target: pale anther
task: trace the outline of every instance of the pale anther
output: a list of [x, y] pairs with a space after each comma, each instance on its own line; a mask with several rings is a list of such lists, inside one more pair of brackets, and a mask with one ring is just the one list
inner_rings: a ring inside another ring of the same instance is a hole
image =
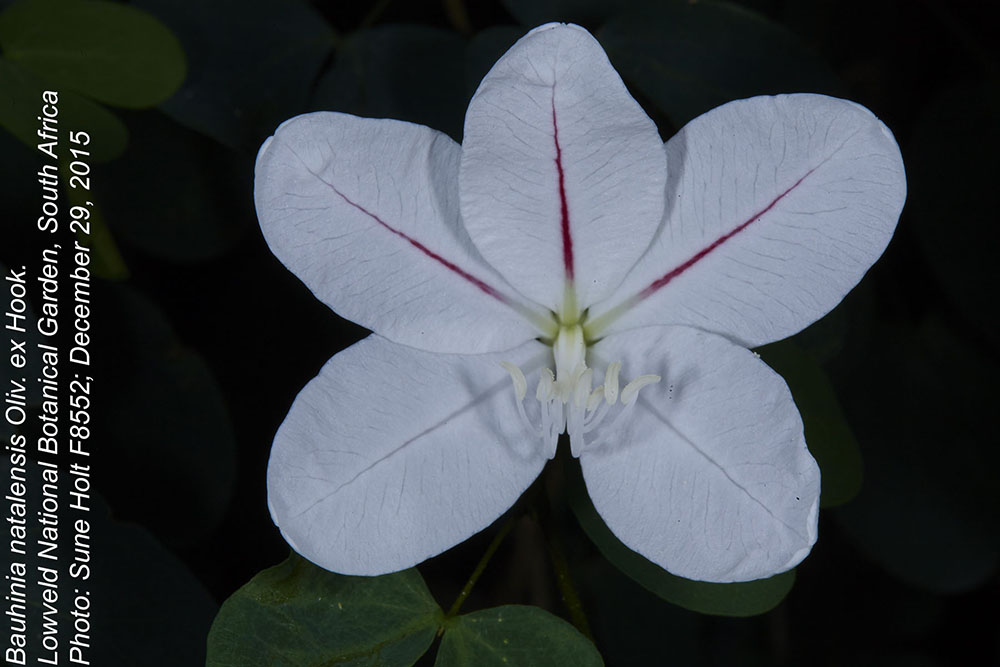
[[516, 396], [518, 401], [523, 401], [527, 391], [527, 382], [523, 373], [519, 367], [507, 361], [501, 361], [500, 364], [510, 375], [515, 389]]
[[605, 390], [603, 385], [596, 388], [592, 391], [588, 400], [586, 408], [587, 412], [592, 412], [600, 405], [602, 400], [604, 397]]
[[604, 389], [605, 400], [610, 404], [614, 404], [618, 398], [619, 386], [619, 375], [622, 365], [620, 361], [615, 361], [610, 364], [607, 369], [605, 374]]
[[621, 400], [623, 404], [629, 404], [633, 402], [641, 388], [650, 384], [658, 383], [662, 378], [657, 375], [641, 375], [627, 384], [621, 393]]

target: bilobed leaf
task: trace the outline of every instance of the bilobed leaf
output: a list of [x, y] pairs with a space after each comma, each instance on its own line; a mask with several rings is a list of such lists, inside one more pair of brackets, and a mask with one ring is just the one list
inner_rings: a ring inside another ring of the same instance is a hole
[[132, 4], [149, 12], [172, 27], [183, 45], [191, 74], [177, 93], [161, 107], [171, 118], [228, 146], [256, 149], [280, 122], [304, 111], [310, 88], [333, 47], [335, 37], [321, 15], [304, 2], [293, 0], [213, 0], [209, 2], [177, 2], [173, 0], [135, 0]]
[[342, 666], [387, 665], [404, 667], [413, 664], [429, 647], [444, 615], [432, 597], [419, 573], [413, 569], [377, 577], [351, 577], [324, 571], [294, 553], [283, 563], [261, 572], [229, 598], [223, 605], [208, 636], [208, 667], [253, 667], [267, 665], [297, 666], [334, 665]]
[[826, 315], [796, 334], [793, 339], [795, 345], [811, 356], [816, 363], [823, 364], [831, 362], [843, 348], [846, 336], [852, 324], [852, 316], [848, 314], [853, 312], [859, 307], [853, 304], [860, 299], [856, 294], [861, 293], [856, 291], [851, 293], [840, 306], [836, 307]]
[[[70, 539], [61, 553], [67, 568], [80, 576], [65, 577], [66, 588], [61, 588], [58, 609], [59, 627], [76, 630], [67, 638], [85, 642], [82, 658], [92, 665], [141, 665], [145, 667], [170, 667], [205, 664], [205, 637], [218, 610], [217, 602], [186, 564], [139, 525], [113, 520], [105, 501], [90, 486], [90, 495], [78, 501], [89, 510], [62, 509], [61, 536]], [[39, 658], [52, 658], [42, 647], [44, 605], [28, 604], [28, 631], [27, 664], [44, 664]], [[22, 562], [30, 573], [52, 564], [30, 549], [24, 557], [14, 556], [4, 548], [0, 553], [0, 570], [11, 573], [10, 562]], [[91, 477], [73, 474], [65, 479], [79, 491], [83, 489]], [[41, 536], [41, 524], [35, 522], [29, 527], [28, 544], [34, 544]], [[9, 457], [2, 457], [0, 472], [7, 478], [10, 468]], [[82, 472], [93, 473], [96, 467]]]
[[669, 656], [669, 665], [696, 665], [703, 650], [702, 639], [705, 630], [716, 625], [715, 619], [671, 604], [665, 604], [664, 600], [627, 576], [598, 553], [580, 560], [573, 572], [581, 582], [586, 582], [587, 619], [603, 658], [610, 665], [650, 666], [663, 664], [665, 654]]
[[592, 643], [567, 622], [537, 607], [514, 605], [507, 605], [462, 615], [447, 624], [435, 663], [435, 667], [559, 667], [570, 665], [577, 667], [602, 666], [604, 661]]
[[[109, 164], [93, 182], [106, 218], [116, 236], [141, 248], [152, 255], [175, 261], [198, 261], [217, 257], [230, 249], [253, 223], [252, 205], [243, 158], [208, 138], [178, 124], [160, 113], [139, 113], [129, 118], [131, 138], [126, 158]], [[168, 179], [163, 177], [164, 172], [173, 175]]]
[[[42, 93], [47, 90], [58, 92], [57, 121], [71, 122], [73, 131], [86, 131], [91, 137], [89, 162], [104, 162], [119, 156], [124, 152], [128, 139], [128, 133], [124, 124], [113, 114], [100, 105], [70, 91], [61, 89], [57, 82], [47, 81], [13, 61], [0, 57], [0, 89], [3, 93], [0, 97], [0, 124], [26, 145], [33, 149], [40, 143], [47, 142], [36, 133], [42, 128], [42, 123], [37, 120], [43, 106]], [[60, 123], [60, 133], [57, 145], [54, 149], [59, 158], [68, 158], [65, 125]]]
[[[95, 375], [107, 379], [106, 410], [101, 412], [95, 430], [101, 430], [103, 451], [121, 466], [135, 474], [111, 476], [103, 489], [112, 505], [122, 508], [119, 515], [140, 520], [170, 546], [185, 547], [211, 533], [223, 518], [233, 493], [236, 471], [236, 443], [225, 400], [212, 372], [201, 355], [181, 343], [162, 312], [141, 293], [122, 284], [104, 286], [107, 291], [100, 296], [102, 321], [110, 324], [95, 336]], [[169, 496], [172, 502], [166, 504], [160, 499]]]
[[995, 380], [998, 370], [990, 355], [978, 351], [971, 336], [963, 336], [940, 321], [929, 319], [917, 330], [885, 326], [875, 328], [868, 348], [856, 351], [864, 362], [855, 373], [842, 379], [851, 390], [840, 394], [853, 423], [863, 437], [866, 482], [857, 499], [832, 513], [846, 533], [856, 541], [859, 550], [896, 577], [914, 587], [939, 593], [962, 593], [990, 583], [1000, 568], [1000, 497], [997, 493], [996, 471], [1000, 465], [993, 422], [982, 417], [995, 411], [1000, 395]]
[[789, 342], [778, 342], [758, 350], [764, 361], [784, 378], [790, 389], [802, 417], [807, 445], [819, 464], [822, 474], [821, 508], [832, 507], [846, 503], [859, 493], [862, 481], [862, 462], [860, 448], [846, 420], [829, 379], [821, 366], [806, 352]]
[[340, 111], [373, 118], [391, 118], [422, 124], [444, 132], [461, 141], [466, 102], [464, 80], [465, 41], [458, 35], [448, 30], [416, 25], [384, 25], [353, 34], [339, 46], [334, 66], [319, 80], [311, 104], [312, 109]]
[[627, 82], [634, 85], [664, 111], [678, 127], [700, 114], [728, 101], [763, 94], [801, 92], [836, 93], [840, 86], [830, 68], [789, 31], [759, 15], [733, 4], [711, 0], [692, 2], [685, 0], [668, 0], [613, 18], [601, 29], [598, 35], [612, 62]]
[[170, 30], [150, 15], [129, 5], [101, 0], [23, 0], [0, 13], [0, 44], [6, 57], [38, 75], [52, 81], [61, 89], [73, 90], [102, 102], [116, 106], [138, 108], [153, 106], [170, 97], [179, 87], [185, 76], [185, 59], [179, 43]]
[[[126, 280], [129, 276], [129, 271], [113, 236], [102, 213], [101, 207], [94, 193], [78, 188], [65, 188], [70, 206], [84, 206], [90, 211], [88, 235], [83, 236], [78, 233], [77, 237], [83, 245], [90, 249], [92, 263], [89, 268], [95, 276], [109, 280]], [[65, 167], [63, 173], [64, 182], [68, 181]]]
[[[0, 123], [35, 154], [50, 162], [48, 155], [42, 155], [37, 148], [39, 143], [48, 144], [51, 140], [37, 135], [43, 124], [37, 118], [41, 107], [46, 104], [58, 110], [56, 122], [62, 119], [58, 136], [52, 149], [59, 160], [60, 174], [60, 189], [68, 196], [69, 206], [90, 204], [90, 235], [87, 244], [92, 250], [90, 270], [96, 275], [109, 279], [122, 279], [128, 275], [128, 271], [91, 191], [80, 187], [69, 187], [70, 163], [77, 158], [88, 164], [104, 162], [120, 156], [124, 152], [128, 139], [128, 132], [124, 124], [113, 114], [100, 105], [70, 91], [59, 91], [55, 106], [42, 99], [43, 91], [54, 91], [58, 86], [46, 82], [25, 69], [0, 57], [0, 88], [5, 92], [0, 98]], [[80, 144], [70, 144], [65, 128], [68, 121], [71, 129], [81, 140]], [[88, 153], [75, 156], [69, 152], [69, 148], [78, 148]], [[81, 132], [87, 133], [89, 141], [82, 140]], [[9, 181], [1, 172], [0, 180]]]
[[765, 613], [781, 602], [790, 590], [795, 578], [794, 570], [756, 581], [722, 584], [689, 580], [673, 575], [622, 544], [607, 527], [590, 500], [577, 464], [573, 461], [567, 463], [567, 478], [569, 482], [569, 499], [571, 508], [584, 531], [602, 554], [621, 571], [650, 591], [671, 603], [699, 613], [727, 616], [744, 617]]

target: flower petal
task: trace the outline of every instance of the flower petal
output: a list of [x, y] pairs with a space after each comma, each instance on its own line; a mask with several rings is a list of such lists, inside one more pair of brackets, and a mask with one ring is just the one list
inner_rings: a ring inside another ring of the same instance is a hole
[[255, 201], [262, 230], [274, 254], [304, 281], [317, 297], [341, 315], [397, 342], [435, 351], [478, 352], [510, 348], [538, 335], [538, 327], [529, 323], [529, 309], [478, 254], [460, 223], [457, 192], [458, 168], [461, 148], [445, 135], [425, 127], [392, 120], [360, 118], [344, 114], [322, 112], [300, 116], [285, 122], [261, 147], [256, 164]]
[[749, 351], [722, 337], [685, 327], [647, 327], [610, 336], [596, 345], [593, 354], [601, 360], [621, 359], [626, 378], [648, 373], [660, 374], [660, 382], [643, 388], [626, 427], [607, 444], [584, 450], [580, 457], [583, 474], [594, 505], [612, 531], [624, 544], [675, 574], [692, 579], [719, 582], [743, 581], [766, 577], [792, 568], [806, 556], [817, 538], [820, 480], [819, 468], [805, 445], [800, 417], [784, 381]]
[[665, 221], [647, 253], [611, 298], [591, 309], [592, 334], [652, 324], [686, 324], [725, 335], [751, 347], [787, 337], [804, 328], [836, 306], [884, 250], [893, 233], [905, 198], [906, 183], [899, 150], [889, 130], [863, 106], [823, 95], [799, 94], [734, 101], [696, 118], [667, 143], [669, 181]]
[[461, 173], [461, 206], [466, 227], [483, 256], [523, 293], [557, 312], [562, 304], [566, 279], [574, 280], [581, 309], [610, 293], [646, 248], [662, 216], [666, 170], [662, 144], [654, 124], [632, 98], [596, 40], [579, 26], [551, 24], [530, 31], [495, 64], [473, 97], [466, 116]]
[[410, 567], [449, 548], [486, 527], [512, 505], [537, 476], [547, 460], [537, 437], [529, 433], [519, 418], [509, 376], [498, 364], [501, 359], [523, 366], [540, 366], [550, 355], [543, 345], [534, 341], [503, 353], [482, 355], [442, 355], [401, 346], [378, 336], [371, 336], [333, 357], [300, 393], [275, 437], [268, 469], [268, 496], [271, 515], [292, 548], [317, 565], [343, 574], [378, 575]]

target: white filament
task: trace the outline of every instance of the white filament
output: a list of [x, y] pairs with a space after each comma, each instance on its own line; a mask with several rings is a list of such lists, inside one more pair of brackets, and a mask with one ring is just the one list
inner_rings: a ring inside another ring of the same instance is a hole
[[[527, 381], [520, 368], [508, 362], [501, 362], [501, 366], [511, 375], [520, 418], [528, 429], [540, 437], [549, 460], [555, 456], [559, 435], [565, 431], [569, 434], [572, 454], [577, 457], [584, 449], [594, 447], [609, 441], [631, 411], [640, 390], [645, 386], [659, 382], [661, 378], [657, 375], [641, 375], [629, 382], [619, 393], [619, 376], [622, 365], [620, 361], [612, 362], [606, 370], [603, 385], [592, 388], [594, 370], [587, 367], [585, 360], [586, 347], [581, 326], [561, 328], [553, 345], [553, 353], [556, 371], [543, 367], [534, 395], [540, 406], [540, 424], [536, 425], [528, 418], [523, 402], [527, 394]], [[608, 426], [590, 442], [585, 436], [599, 427], [619, 400], [621, 407]]]

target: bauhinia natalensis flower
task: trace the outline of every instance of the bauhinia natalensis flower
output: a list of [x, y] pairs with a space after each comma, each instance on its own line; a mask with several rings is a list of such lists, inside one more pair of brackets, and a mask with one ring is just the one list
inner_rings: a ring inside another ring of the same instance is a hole
[[372, 330], [374, 334], [334, 356], [298, 396], [274, 440], [267, 479], [270, 514], [293, 549], [323, 568], [347, 574], [375, 575], [406, 568], [442, 552], [489, 525], [515, 502], [554, 455], [559, 435], [566, 432], [596, 508], [620, 541], [674, 574], [725, 583], [765, 577], [794, 567], [816, 541], [821, 474], [804, 441], [801, 420], [784, 381], [748, 349], [792, 335], [833, 309], [881, 254], [892, 236], [906, 194], [903, 164], [893, 135], [867, 109], [848, 101], [807, 93], [731, 101], [691, 121], [664, 145], [593, 37], [577, 26], [550, 24], [529, 32], [494, 65], [469, 103], [462, 145], [433, 129], [404, 122], [321, 112], [291, 118], [262, 145], [256, 163], [255, 202], [263, 233], [274, 254], [335, 312]]

